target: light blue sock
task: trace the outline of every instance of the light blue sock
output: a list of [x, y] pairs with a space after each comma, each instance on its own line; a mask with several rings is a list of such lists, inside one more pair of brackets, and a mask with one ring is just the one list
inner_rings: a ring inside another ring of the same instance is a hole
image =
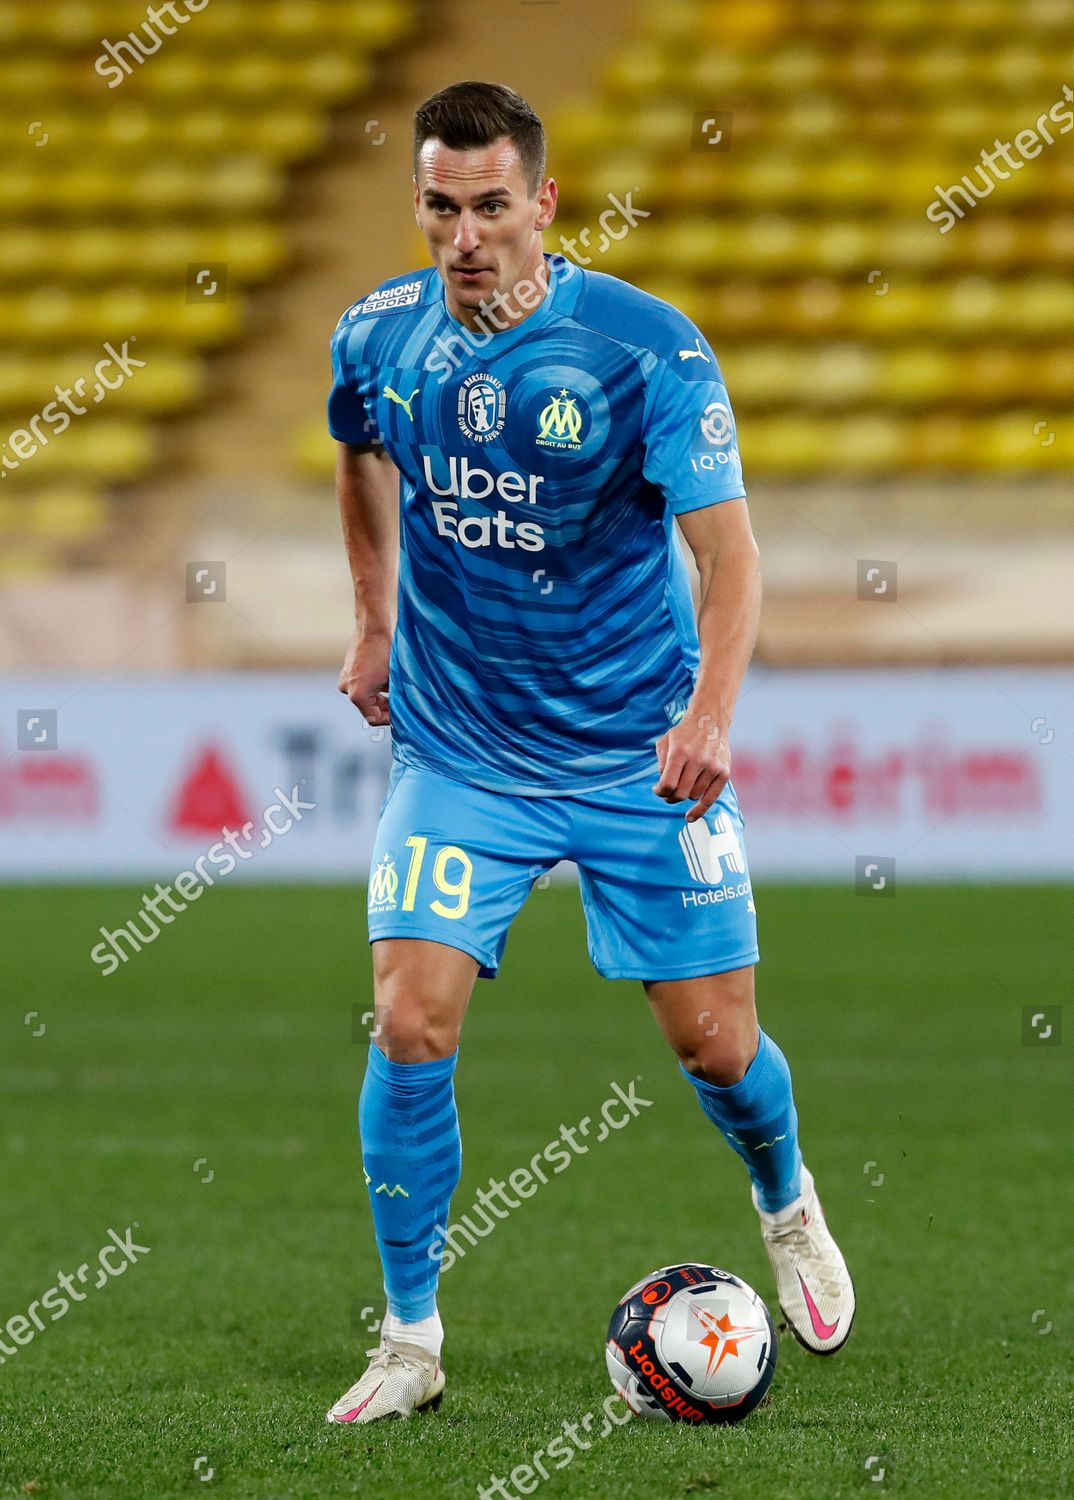
[[391, 1062], [372, 1042], [359, 1104], [359, 1122], [365, 1177], [368, 1187], [389, 1312], [408, 1323], [433, 1315], [442, 1252], [430, 1253], [439, 1226], [447, 1226], [450, 1200], [461, 1174], [461, 1140], [452, 1082], [458, 1055], [422, 1063]]
[[800, 1194], [802, 1160], [797, 1137], [797, 1119], [788, 1064], [778, 1045], [761, 1030], [757, 1053], [740, 1082], [722, 1088], [682, 1070], [696, 1090], [701, 1107], [746, 1164], [762, 1209], [772, 1214], [789, 1205]]

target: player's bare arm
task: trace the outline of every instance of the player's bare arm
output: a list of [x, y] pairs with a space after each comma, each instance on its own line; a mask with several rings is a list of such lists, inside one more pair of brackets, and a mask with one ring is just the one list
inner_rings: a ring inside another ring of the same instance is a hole
[[344, 540], [354, 588], [355, 628], [338, 680], [339, 691], [346, 694], [373, 727], [390, 723], [387, 694], [389, 660], [394, 619], [399, 545], [399, 472], [381, 447], [338, 444], [337, 491]]
[[698, 568], [701, 589], [698, 616], [700, 662], [694, 691], [684, 717], [655, 744], [660, 775], [654, 787], [656, 794], [671, 803], [695, 799], [685, 818], [690, 823], [703, 816], [717, 801], [731, 777], [731, 754], [728, 737], [740, 687], [756, 642], [760, 610], [761, 584], [758, 549], [752, 531], [745, 497], [683, 514], [678, 521]]

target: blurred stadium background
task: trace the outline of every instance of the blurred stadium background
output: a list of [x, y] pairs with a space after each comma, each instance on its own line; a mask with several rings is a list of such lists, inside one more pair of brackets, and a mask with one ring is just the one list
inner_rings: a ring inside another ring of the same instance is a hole
[[[218, 803], [235, 813], [299, 764], [307, 777], [331, 766], [346, 842], [309, 832], [273, 873], [357, 873], [387, 754], [331, 696], [331, 675], [347, 637], [348, 591], [332, 493], [333, 447], [324, 426], [328, 336], [342, 309], [383, 278], [425, 261], [409, 207], [409, 125], [414, 102], [458, 75], [501, 77], [532, 97], [547, 119], [563, 209], [548, 244], [670, 298], [701, 324], [719, 354], [736, 407], [767, 592], [760, 645], [740, 716], [737, 781], [758, 816], [757, 873], [839, 873], [850, 854], [916, 852], [921, 872], [1072, 870], [1055, 803], [1071, 769], [1064, 669], [1074, 656], [1071, 609], [1074, 148], [1062, 133], [1063, 79], [1074, 76], [1074, 29], [1066, 0], [951, 0], [940, 15], [923, 0], [511, 0], [493, 28], [481, 9], [445, 0], [215, 0], [164, 33], [123, 0], [8, 0], [0, 9], [0, 81], [8, 163], [0, 181], [0, 404], [5, 441], [0, 507], [0, 666], [9, 681], [0, 812], [8, 873], [90, 874], [153, 868], [165, 847], [212, 832]], [[994, 141], [1010, 141], [1041, 118], [1054, 135], [973, 200], [956, 187]], [[137, 359], [77, 416], [53, 400], [111, 351]], [[967, 826], [991, 798], [1002, 848], [994, 858]], [[930, 208], [941, 188], [963, 211], [946, 233]], [[300, 671], [284, 689], [263, 674]]]
[[[0, 698], [0, 888], [5, 980], [0, 1199], [10, 1206], [0, 1258], [0, 1379], [0, 1495], [170, 1497], [217, 1473], [230, 1496], [472, 1494], [605, 1394], [600, 1348], [611, 1302], [651, 1265], [700, 1253], [721, 1258], [772, 1296], [735, 1163], [714, 1151], [632, 988], [594, 977], [570, 885], [535, 893], [512, 935], [503, 976], [474, 1003], [458, 1077], [468, 1150], [460, 1204], [595, 1105], [611, 1081], [643, 1075], [657, 1107], [495, 1234], [444, 1286], [452, 1380], [444, 1421], [329, 1443], [319, 1422], [368, 1340], [379, 1280], [353, 1146], [353, 1101], [372, 1007], [359, 891], [391, 751], [334, 689], [351, 617], [324, 418], [332, 327], [359, 295], [426, 259], [409, 207], [411, 111], [424, 96], [467, 76], [512, 83], [545, 115], [562, 205], [551, 248], [669, 297], [701, 325], [720, 357], [735, 407], [766, 592], [761, 638], [731, 738], [761, 916], [763, 1015], [792, 1058], [808, 1153], [859, 1282], [861, 1327], [840, 1361], [808, 1361], [784, 1340], [773, 1405], [717, 1450], [709, 1433], [634, 1431], [574, 1465], [556, 1494], [850, 1497], [884, 1470], [916, 1494], [980, 1498], [1071, 1494], [1069, 1217], [1058, 1210], [1057, 1153], [1069, 1150], [1069, 883], [1074, 876], [1074, 295], [1074, 136], [1062, 124], [1074, 68], [1074, 20], [1067, 0], [328, 0], [213, 0], [147, 35], [142, 0], [0, 0]], [[153, 942], [142, 896], [296, 787], [317, 806], [139, 955], [108, 977], [90, 949], [128, 923]], [[116, 1288], [22, 1347], [10, 1321], [55, 1275], [135, 1220], [154, 1254]], [[982, 177], [981, 153], [1018, 138], [1019, 164]], [[963, 209], [946, 233], [933, 202]]]

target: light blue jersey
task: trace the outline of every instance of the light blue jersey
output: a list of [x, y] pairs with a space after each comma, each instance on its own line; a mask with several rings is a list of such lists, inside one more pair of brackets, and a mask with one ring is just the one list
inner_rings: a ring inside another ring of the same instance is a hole
[[328, 405], [331, 436], [348, 444], [382, 444], [401, 475], [401, 542], [398, 623], [392, 647], [389, 690], [394, 756], [403, 764], [509, 794], [565, 796], [607, 788], [655, 771], [654, 742], [683, 714], [699, 660], [694, 606], [673, 516], [744, 495], [733, 415], [714, 354], [695, 326], [670, 305], [610, 276], [579, 269], [561, 256], [549, 256], [550, 293], [526, 321], [498, 332], [470, 333], [448, 314], [442, 280], [434, 268], [393, 279], [357, 303], [341, 319], [332, 341], [334, 383]]

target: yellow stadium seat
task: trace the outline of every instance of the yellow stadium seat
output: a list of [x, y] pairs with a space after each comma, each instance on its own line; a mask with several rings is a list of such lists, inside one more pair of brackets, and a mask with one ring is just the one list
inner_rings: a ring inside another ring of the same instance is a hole
[[79, 324], [79, 302], [66, 288], [59, 286], [47, 286], [35, 289], [20, 299], [14, 308], [10, 308], [4, 323], [6, 329], [18, 329], [22, 336], [32, 340], [36, 337], [48, 339], [58, 336], [70, 337]]
[[692, 42], [697, 36], [705, 19], [707, 8], [702, 0], [637, 0], [633, 18], [634, 27], [646, 40], [646, 44], [651, 46], [655, 42], [679, 44]]
[[1030, 356], [1034, 373], [1036, 387], [1043, 401], [1056, 401], [1064, 407], [1070, 406], [1071, 372], [1074, 368], [1074, 343], [1070, 342], [1068, 333], [1067, 341], [1055, 347], [1036, 351]]
[[218, 91], [218, 82], [224, 70], [219, 59], [201, 55], [194, 49], [182, 51], [162, 52], [151, 59], [148, 65], [141, 66], [123, 86], [134, 88], [154, 99], [160, 97], [174, 101], [203, 101]]
[[30, 529], [39, 536], [69, 544], [81, 544], [101, 534], [107, 524], [109, 511], [107, 500], [99, 490], [73, 484], [65, 487], [47, 490], [34, 495], [28, 507]]
[[1025, 391], [1023, 362], [1018, 352], [1004, 347], [987, 346], [961, 353], [957, 363], [957, 388], [964, 399], [978, 404], [1001, 403]]
[[378, 49], [397, 42], [411, 31], [414, 23], [413, 7], [398, 0], [365, 0], [361, 5], [337, 4], [332, 11], [332, 23], [329, 31], [332, 36], [341, 29], [352, 37]]
[[797, 411], [779, 415], [754, 417], [742, 437], [743, 461], [750, 472], [778, 475], [814, 473], [831, 466], [831, 443], [827, 425], [814, 415], [805, 415]]
[[663, 176], [658, 165], [635, 153], [608, 156], [596, 165], [579, 174], [575, 181], [574, 208], [586, 210], [586, 220], [595, 235], [600, 214], [611, 208], [610, 195], [615, 194], [621, 198], [628, 191], [633, 192], [633, 202], [643, 208], [662, 197]]
[[724, 194], [727, 198], [747, 197], [752, 203], [770, 208], [784, 200], [801, 200], [804, 194], [807, 198], [812, 191], [809, 159], [795, 154], [781, 153], [758, 153], [744, 162], [736, 158], [733, 176], [729, 172]]
[[617, 129], [628, 129], [633, 117], [614, 108], [598, 111], [581, 107], [565, 107], [557, 114], [551, 131], [550, 146], [556, 161], [574, 161], [597, 149], [602, 149], [606, 140], [614, 135]]
[[95, 409], [92, 416], [74, 420], [58, 439], [39, 446], [15, 474], [9, 474], [4, 486], [15, 480], [34, 486], [55, 481], [56, 476], [69, 474], [79, 479], [107, 483], [127, 481], [144, 472], [153, 461], [154, 452], [151, 431], [142, 423], [109, 416], [104, 410]]
[[883, 164], [872, 152], [847, 150], [820, 163], [807, 178], [810, 192], [820, 194], [835, 205], [873, 201], [880, 190], [885, 196], [890, 192], [890, 184], [884, 175]]
[[[1042, 418], [1038, 411], [1026, 409], [997, 413], [979, 424], [977, 438], [983, 467], [1019, 471], [1050, 470], [1070, 467], [1065, 444], [1061, 439], [1050, 444], [1041, 426]], [[1070, 422], [1063, 436], [1070, 440]]]
[[258, 20], [265, 36], [292, 46], [300, 45], [310, 38], [320, 38], [331, 31], [335, 7], [330, 0], [262, 0], [258, 14]]
[[717, 350], [724, 341], [751, 337], [760, 330], [773, 330], [784, 336], [788, 331], [782, 321], [785, 314], [785, 299], [759, 282], [742, 275], [735, 275], [702, 285], [704, 316], [699, 320], [716, 344]]
[[713, 49], [677, 60], [675, 71], [680, 77], [684, 76], [689, 90], [696, 99], [715, 100], [731, 96], [748, 81], [747, 60], [743, 54], [725, 49]]
[[821, 407], [847, 405], [867, 400], [874, 394], [877, 382], [878, 354], [863, 344], [830, 343], [812, 352], [807, 369], [803, 370], [802, 389], [808, 384], [816, 404]]
[[881, 379], [883, 392], [887, 400], [897, 405], [909, 405], [919, 403], [935, 405], [949, 399], [957, 390], [955, 379], [956, 363], [948, 351], [924, 345], [909, 345], [888, 350], [884, 353]]
[[1018, 220], [1011, 218], [981, 217], [964, 226], [965, 232], [958, 235], [959, 248], [965, 249], [967, 260], [977, 266], [1000, 268], [1018, 259], [1023, 237], [1023, 230]]
[[635, 102], [639, 97], [656, 93], [666, 86], [668, 92], [673, 85], [676, 70], [673, 64], [649, 44], [643, 43], [626, 49], [612, 58], [605, 68], [604, 75], [605, 84], [613, 95]]
[[48, 451], [63, 455], [59, 466], [77, 475], [115, 482], [129, 481], [148, 470], [154, 459], [154, 445], [151, 431], [145, 425], [119, 420], [102, 421], [71, 429], [69, 434], [71, 453], [67, 453], [68, 444], [53, 444]]
[[667, 268], [677, 268], [701, 275], [716, 273], [725, 265], [731, 250], [731, 241], [735, 232], [732, 226], [714, 219], [686, 218], [662, 227], [654, 226], [656, 237], [656, 252]]
[[[99, 127], [103, 142], [112, 149], [130, 152], [145, 149], [158, 138], [157, 119], [143, 100], [117, 100], [112, 107], [103, 112], [103, 117], [91, 116], [82, 123], [81, 137], [84, 141], [90, 133]], [[182, 116], [178, 122], [181, 129], [183, 123]]]
[[216, 52], [220, 47], [251, 46], [254, 29], [259, 43], [264, 34], [262, 12], [270, 8], [261, 0], [255, 9], [244, 3], [219, 5], [213, 0], [183, 26], [183, 44], [193, 50]]
[[754, 48], [763, 46], [785, 34], [794, 21], [795, 4], [791, 0], [752, 0], [746, 5], [707, 7], [701, 12], [699, 32], [703, 40], [730, 48]]
[[[941, 44], [902, 54], [901, 68], [907, 81], [916, 92], [941, 96], [949, 93], [953, 84], [961, 83], [974, 75], [979, 60], [963, 43], [947, 38]], [[895, 55], [890, 53], [892, 68], [895, 64]]]
[[297, 86], [293, 92], [329, 103], [359, 94], [368, 84], [371, 72], [369, 62], [356, 56], [332, 51], [310, 57], [288, 67], [288, 79], [293, 75]]
[[870, 253], [874, 238], [865, 222], [850, 220], [838, 220], [822, 225], [814, 232], [809, 241], [817, 268], [827, 274], [846, 274], [854, 270], [861, 272], [876, 257]]
[[830, 444], [830, 463], [848, 473], [873, 474], [901, 467], [905, 460], [907, 424], [903, 418], [891, 412], [876, 411], [844, 416], [831, 423], [828, 433]]
[[1040, 48], [1012, 45], [1009, 41], [984, 52], [981, 57], [980, 74], [986, 81], [1022, 96], [1030, 96], [1046, 83], [1046, 70], [1050, 70], [1049, 60]]
[[1012, 331], [1038, 336], [1055, 337], [1067, 334], [1074, 328], [1074, 299], [1071, 295], [1069, 278], [1051, 278], [1041, 276], [1002, 286], [1002, 314], [1004, 323]]
[[1041, 253], [1041, 259], [1056, 262], [1068, 267], [1074, 260], [1074, 214], [1061, 214], [1032, 227], [1033, 240]]
[[966, 249], [963, 237], [954, 235], [942, 236], [930, 225], [922, 223], [921, 219], [906, 215], [894, 220], [870, 221], [874, 254], [870, 270], [889, 268], [891, 274], [873, 278], [873, 291], [886, 280], [889, 286], [899, 286], [910, 271], [916, 272], [948, 263]]
[[[913, 36], [927, 33], [931, 28], [933, 20], [932, 8], [928, 0], [873, 0], [867, 5], [869, 29], [880, 34], [909, 35]], [[949, 5], [946, 19], [951, 16], [952, 9], [958, 9]]]
[[911, 428], [907, 456], [913, 467], [924, 469], [953, 470], [976, 467], [976, 459], [973, 432], [966, 417], [954, 411], [949, 410], [928, 413], [920, 418]]
[[820, 48], [805, 43], [778, 47], [765, 57], [768, 88], [776, 92], [794, 94], [817, 86], [823, 82], [828, 75], [830, 66], [828, 58]]
[[4, 350], [0, 355], [0, 411], [13, 412], [30, 404], [40, 392], [34, 381], [34, 362], [30, 356], [13, 350]]
[[807, 93], [799, 97], [790, 99], [780, 113], [779, 125], [786, 138], [804, 143], [816, 141], [828, 146], [832, 141], [844, 138], [854, 139], [853, 113], [849, 104], [844, 100], [821, 93]]
[[857, 300], [857, 314], [862, 330], [868, 337], [882, 339], [897, 339], [926, 330], [938, 315], [937, 302], [928, 284], [900, 278], [882, 297], [875, 293], [883, 288], [884, 281], [878, 280], [873, 283], [871, 294], [864, 291]]
[[52, 5], [30, 8], [24, 5], [20, 6], [31, 26], [34, 35], [72, 49], [92, 45], [104, 33], [99, 29], [117, 19], [115, 8], [88, 3], [84, 0], [57, 0]]
[[[15, 100], [32, 101], [63, 97], [64, 68], [59, 58], [51, 56], [17, 55], [0, 55], [0, 95], [10, 104]], [[30, 114], [27, 118], [31, 120], [35, 117]]]
[[312, 154], [322, 146], [327, 136], [327, 123], [322, 113], [293, 108], [256, 115], [248, 121], [246, 138], [250, 150], [277, 161], [295, 161]]
[[807, 357], [803, 348], [767, 341], [753, 345], [721, 346], [717, 340], [716, 351], [738, 412], [795, 403], [802, 388], [804, 363]]
[[107, 397], [110, 409], [160, 413], [181, 411], [189, 408], [199, 399], [203, 390], [202, 365], [193, 358], [164, 355], [157, 352], [145, 365]]
[[743, 254], [756, 272], [788, 267], [794, 264], [808, 230], [788, 216], [767, 212], [742, 225], [739, 240]]
[[[16, 423], [26, 418], [26, 414], [47, 407], [57, 389], [70, 391], [74, 404], [94, 404], [94, 366], [104, 355], [101, 346], [41, 357], [14, 353], [0, 353], [0, 410], [10, 413]], [[158, 350], [143, 368], [132, 371], [132, 376], [120, 385], [110, 369], [106, 377], [117, 387], [102, 397], [110, 406], [150, 412], [175, 411], [189, 406], [201, 394], [201, 367], [194, 359]], [[112, 347], [120, 346], [123, 341], [117, 338]]]

